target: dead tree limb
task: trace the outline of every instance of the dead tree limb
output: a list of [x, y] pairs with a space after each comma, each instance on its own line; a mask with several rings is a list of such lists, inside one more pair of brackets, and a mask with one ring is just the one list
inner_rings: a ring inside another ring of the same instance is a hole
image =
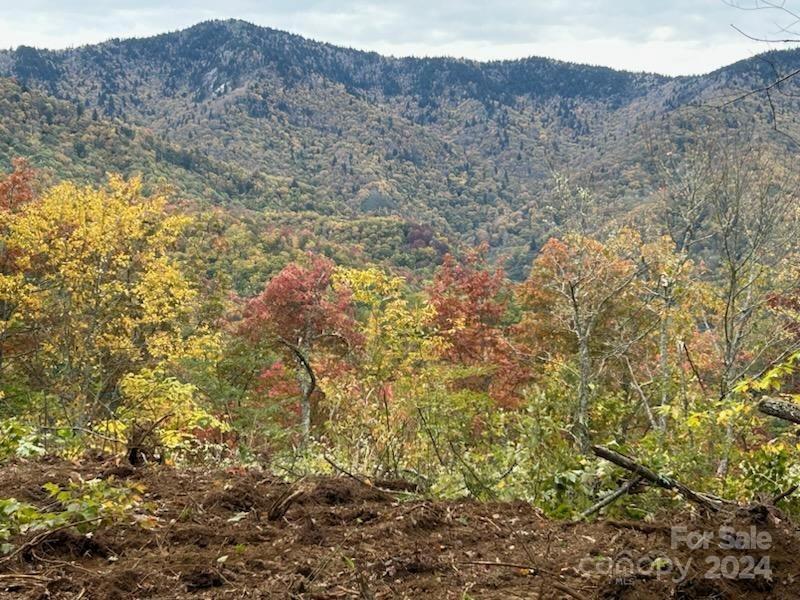
[[758, 410], [764, 414], [782, 419], [796, 424], [800, 424], [800, 407], [797, 403], [771, 398], [763, 398], [758, 405]]
[[787, 498], [796, 492], [800, 486], [798, 485], [794, 485], [776, 495], [772, 500], [772, 504], [775, 505], [779, 502]]
[[327, 455], [323, 455], [323, 459], [335, 470], [359, 483], [364, 486], [382, 495], [387, 499], [392, 501], [396, 501], [396, 497], [391, 494], [391, 493], [376, 486], [369, 480], [358, 476], [338, 465]]
[[715, 512], [719, 510], [723, 501], [710, 498], [700, 493], [694, 491], [677, 481], [673, 479], [657, 473], [647, 467], [636, 462], [631, 458], [601, 446], [593, 446], [592, 450], [595, 455], [635, 474], [655, 485], [664, 489], [675, 491], [688, 500]]
[[276, 521], [280, 519], [285, 515], [289, 508], [293, 503], [301, 498], [306, 494], [306, 490], [300, 485], [301, 481], [297, 485], [291, 486], [279, 495], [272, 503], [267, 514], [268, 520], [272, 521]]
[[611, 504], [621, 497], [629, 493], [630, 490], [633, 489], [643, 481], [642, 476], [637, 476], [630, 479], [616, 490], [606, 495], [596, 503], [581, 513], [575, 520], [580, 521], [585, 519], [607, 506]]

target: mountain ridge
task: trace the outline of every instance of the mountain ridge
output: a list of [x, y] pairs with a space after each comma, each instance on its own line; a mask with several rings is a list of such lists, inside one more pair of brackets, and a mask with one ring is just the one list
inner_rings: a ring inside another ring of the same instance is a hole
[[[510, 259], [512, 272], [523, 273], [532, 254], [568, 215], [554, 209], [552, 171], [563, 171], [595, 191], [598, 227], [645, 206], [655, 186], [651, 139], [682, 146], [712, 121], [729, 130], [750, 128], [765, 139], [773, 137], [768, 114], [758, 114], [755, 98], [712, 115], [704, 109], [709, 100], [765, 84], [800, 55], [798, 50], [777, 52], [739, 62], [706, 75], [676, 77], [626, 72], [538, 58], [483, 62], [449, 58], [397, 58], [337, 46], [237, 20], [203, 22], [181, 31], [53, 51], [25, 47], [0, 53], [0, 74], [44, 95], [145, 131], [169, 151], [167, 158], [188, 169], [192, 185], [182, 187], [206, 201], [238, 203], [260, 211], [315, 213], [343, 219], [388, 215], [432, 227], [441, 236], [467, 244], [485, 243]], [[780, 100], [792, 128], [797, 128], [798, 103], [789, 96]], [[241, 182], [220, 192], [217, 185], [226, 168]], [[6, 162], [21, 143], [10, 140], [0, 158]], [[207, 191], [195, 182], [208, 168]]]
[[800, 48], [795, 48], [780, 50], [768, 50], [701, 73], [681, 75], [669, 75], [653, 71], [624, 69], [588, 62], [578, 62], [542, 55], [529, 55], [505, 59], [477, 59], [464, 56], [446, 55], [402, 55], [386, 54], [353, 46], [339, 44], [266, 25], [260, 25], [248, 20], [239, 18], [223, 18], [200, 21], [192, 25], [149, 35], [125, 37], [114, 37], [98, 42], [56, 48], [35, 46], [22, 44], [10, 49], [0, 49], [0, 56], [12, 54], [22, 48], [48, 53], [66, 53], [94, 47], [131, 42], [153, 41], [211, 26], [240, 27], [258, 30], [271, 34], [331, 48], [395, 61], [410, 60], [446, 60], [483, 65], [524, 62], [531, 60], [544, 60], [558, 65], [607, 70], [632, 75], [654, 76], [666, 80], [700, 78], [730, 69], [735, 66], [757, 60], [769, 55], [800, 53]]
[[[430, 92], [425, 86], [436, 82], [428, 81], [432, 72], [452, 71], [452, 75], [466, 78], [470, 84], [489, 89], [494, 96], [530, 93], [565, 93], [564, 74], [601, 76], [606, 83], [603, 87], [592, 86], [582, 90], [591, 97], [601, 97], [597, 91], [612, 96], [620, 94], [620, 89], [632, 89], [651, 80], [663, 82], [673, 78], [655, 74], [620, 71], [608, 67], [583, 65], [539, 57], [484, 62], [467, 59], [440, 57], [425, 58], [407, 57], [388, 57], [375, 53], [311, 40], [298, 35], [237, 20], [202, 22], [186, 29], [144, 38], [113, 39], [102, 43], [61, 50], [43, 50], [23, 45], [12, 51], [4, 51], [7, 60], [0, 62], [0, 72], [7, 76], [15, 76], [24, 82], [30, 80], [51, 81], [63, 75], [71, 60], [86, 60], [87, 55], [130, 53], [126, 59], [139, 58], [142, 52], [154, 52], [157, 59], [167, 42], [177, 42], [197, 59], [204, 58], [203, 51], [213, 54], [232, 49], [224, 47], [238, 41], [233, 50], [258, 50], [262, 56], [252, 56], [259, 68], [274, 64], [298, 67], [296, 50], [304, 51], [317, 62], [311, 66], [332, 80], [364, 90], [380, 87], [386, 95], [409, 91], [408, 82], [401, 79], [402, 75], [410, 70], [416, 85], [415, 91]], [[540, 79], [525, 77], [532, 70], [540, 76], [544, 68], [561, 70], [561, 77], [548, 80], [556, 89], [545, 87]], [[347, 71], [349, 66], [355, 69], [369, 69], [365, 76], [355, 77]], [[288, 69], [281, 74], [290, 78], [293, 73]], [[280, 54], [282, 43], [284, 52]]]
[[205, 20], [186, 27], [149, 35], [125, 37], [115, 37], [99, 42], [82, 44], [60, 48], [39, 47], [22, 44], [9, 50], [0, 50], [0, 54], [5, 53], [12, 53], [22, 47], [50, 53], [65, 53], [93, 47], [130, 42], [142, 42], [161, 39], [178, 34], [184, 34], [210, 27], [232, 27], [259, 30], [270, 35], [275, 35], [327, 47], [395, 61], [410, 60], [447, 60], [484, 65], [496, 63], [511, 63], [527, 61], [533, 59], [544, 60], [558, 64], [600, 69], [635, 75], [652, 75], [667, 79], [686, 77], [661, 74], [651, 71], [637, 71], [625, 69], [619, 69], [605, 65], [569, 61], [540, 55], [530, 55], [507, 59], [475, 59], [463, 56], [435, 55], [428, 56], [383, 54], [376, 51], [332, 43], [327, 41], [265, 25], [259, 25], [244, 19], [234, 18]]

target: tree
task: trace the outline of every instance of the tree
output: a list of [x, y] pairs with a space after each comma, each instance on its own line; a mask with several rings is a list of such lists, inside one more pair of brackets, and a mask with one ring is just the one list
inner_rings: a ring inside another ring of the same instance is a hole
[[57, 398], [65, 419], [81, 428], [94, 420], [113, 418], [120, 401], [119, 382], [128, 374], [170, 363], [193, 348], [204, 332], [192, 318], [197, 295], [169, 254], [189, 218], [169, 212], [165, 196], [144, 196], [139, 179], [125, 181], [113, 175], [105, 188], [81, 187], [67, 182], [53, 187], [12, 215], [4, 248], [13, 254], [18, 283], [6, 300], [17, 306], [15, 319], [24, 335], [25, 355], [14, 358], [13, 368], [29, 390]]
[[8, 245], [12, 225], [26, 205], [35, 199], [34, 183], [35, 179], [35, 172], [24, 160], [18, 159], [13, 162], [13, 171], [0, 180], [0, 375], [1, 377], [9, 354], [23, 349], [15, 347], [15, 343], [21, 338], [24, 330], [19, 322], [14, 318], [23, 301], [20, 292], [24, 284], [24, 276], [17, 264], [19, 256], [16, 249]]
[[357, 363], [351, 371], [330, 373], [331, 392], [327, 396], [337, 431], [329, 431], [355, 448], [359, 447], [358, 440], [370, 439], [370, 449], [376, 457], [376, 467], [398, 476], [403, 462], [415, 448], [418, 416], [431, 394], [430, 380], [442, 382], [438, 361], [448, 345], [434, 327], [435, 309], [418, 295], [411, 293], [405, 279], [376, 268], [354, 269], [339, 267], [334, 275], [334, 285], [350, 291], [356, 308], [363, 341], [359, 348]]
[[635, 282], [643, 268], [635, 255], [639, 245], [637, 236], [624, 232], [608, 244], [577, 234], [569, 234], [562, 240], [551, 238], [543, 247], [533, 266], [529, 278], [520, 289], [521, 303], [529, 311], [522, 324], [542, 354], [563, 353], [577, 355], [578, 369], [578, 395], [575, 416], [575, 434], [582, 451], [588, 451], [590, 444], [589, 414], [591, 406], [593, 384], [596, 377], [595, 360], [612, 352], [620, 353], [620, 341], [613, 329], [625, 320], [620, 316], [627, 306], [636, 305], [631, 299]]
[[491, 269], [486, 263], [485, 248], [469, 254], [461, 264], [450, 254], [446, 255], [427, 292], [435, 312], [434, 323], [448, 342], [447, 359], [466, 364], [489, 361], [502, 345], [502, 328], [507, 311], [510, 294], [507, 289], [504, 274], [501, 269]]
[[269, 281], [262, 292], [246, 302], [243, 319], [239, 327], [239, 333], [256, 343], [263, 343], [272, 348], [282, 348], [289, 353], [300, 389], [301, 428], [304, 439], [308, 440], [311, 434], [312, 416], [312, 396], [318, 386], [314, 363], [317, 350], [331, 349], [341, 355], [348, 353], [362, 339], [357, 329], [349, 290], [332, 286], [334, 263], [328, 259], [317, 255], [309, 255], [307, 266], [291, 263]]
[[[720, 263], [721, 276], [719, 300], [723, 310], [714, 320], [719, 336], [718, 346], [723, 368], [718, 381], [719, 399], [726, 400], [736, 382], [751, 373], [787, 356], [797, 348], [796, 343], [789, 342], [784, 328], [771, 318], [768, 301], [771, 295], [775, 293], [780, 271], [789, 257], [796, 259], [797, 197], [776, 168], [766, 157], [757, 155], [755, 159], [725, 156], [711, 205], [712, 214], [711, 227], [721, 252]], [[728, 463], [727, 454], [720, 463], [718, 474], [726, 474]], [[728, 423], [728, 443], [733, 441], [732, 422]]]
[[513, 345], [511, 340], [512, 306], [513, 293], [502, 269], [489, 267], [486, 260], [486, 249], [485, 245], [468, 254], [463, 262], [459, 262], [451, 255], [446, 255], [442, 265], [436, 272], [432, 283], [426, 290], [434, 311], [433, 324], [446, 343], [443, 358], [451, 363], [477, 367], [488, 367], [492, 370], [490, 388], [491, 396], [501, 404], [512, 405], [517, 402], [516, 389], [528, 376], [527, 370], [522, 364], [525, 353]]
[[378, 268], [356, 269], [339, 267], [336, 271], [334, 281], [336, 288], [346, 290], [351, 294], [351, 299], [358, 312], [361, 339], [359, 375], [370, 382], [387, 383], [404, 374], [412, 373], [421, 363], [435, 359], [449, 347], [436, 331], [435, 322], [436, 313], [433, 306], [420, 306], [420, 302], [408, 298], [407, 283], [404, 278], [392, 275]]
[[[776, 107], [792, 110], [791, 98], [796, 94], [790, 89], [795, 86], [797, 78], [800, 73], [800, 68], [791, 68], [787, 71], [781, 72], [779, 67], [765, 54], [760, 57], [767, 71], [766, 82], [744, 92], [736, 92], [732, 98], [725, 100], [723, 107], [740, 103], [752, 97], [760, 98], [766, 101], [773, 128], [797, 142], [790, 132], [782, 129], [779, 124], [779, 112]], [[732, 7], [745, 11], [773, 12], [778, 18], [769, 26], [777, 26], [780, 33], [771, 33], [767, 36], [750, 34], [735, 25], [730, 25], [737, 31], [749, 40], [769, 44], [770, 51], [777, 44], [795, 44], [800, 42], [800, 33], [797, 28], [800, 18], [800, 13], [788, 6], [786, 0], [724, 0]], [[784, 98], [789, 98], [788, 104]]]
[[[667, 183], [663, 197], [667, 225], [680, 250], [707, 248], [714, 252], [709, 258], [713, 275], [713, 299], [707, 303], [702, 327], [713, 333], [714, 349], [720, 365], [715, 377], [716, 394], [720, 402], [727, 402], [737, 382], [746, 377], [752, 377], [792, 353], [797, 347], [781, 320], [777, 318], [771, 300], [792, 290], [798, 286], [797, 271], [791, 267], [798, 257], [797, 231], [799, 215], [797, 207], [797, 180], [776, 159], [754, 144], [745, 144], [740, 138], [717, 138], [698, 141], [690, 154], [692, 159], [681, 165], [673, 165], [665, 171]], [[719, 474], [726, 473], [728, 462], [724, 457], [719, 464]], [[732, 423], [727, 424], [729, 446], [733, 441]]]
[[761, 359], [771, 360], [774, 351], [787, 356], [794, 348], [779, 349], [785, 341], [782, 329], [762, 320], [766, 316], [769, 298], [777, 291], [793, 288], [797, 280], [781, 281], [779, 272], [797, 257], [796, 235], [798, 224], [797, 197], [794, 183], [781, 174], [780, 168], [764, 155], [756, 154], [730, 156], [726, 153], [721, 157], [719, 173], [710, 205], [711, 215], [709, 228], [720, 251], [720, 265], [719, 300], [724, 308], [715, 320], [720, 336], [720, 352], [723, 362], [723, 370], [719, 378], [719, 397], [724, 400], [734, 383], [755, 368], [762, 368]]

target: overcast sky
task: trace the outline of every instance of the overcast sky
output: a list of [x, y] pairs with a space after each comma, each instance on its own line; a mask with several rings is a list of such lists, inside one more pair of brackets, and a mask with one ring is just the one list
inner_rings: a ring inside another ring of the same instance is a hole
[[[260, 0], [0, 0], [0, 45], [11, 48], [21, 44], [52, 48], [99, 42], [114, 37], [140, 37], [182, 28], [207, 19], [234, 17], [333, 43], [395, 55], [447, 55], [479, 59], [516, 58], [534, 55], [627, 69], [673, 74], [699, 74], [769, 49], [770, 45], [751, 41], [730, 27], [734, 25], [756, 37], [787, 37], [779, 28], [793, 25], [791, 16], [776, 10], [742, 11], [720, 0]], [[800, 0], [786, 0], [786, 7], [800, 11]], [[744, 7], [765, 0], [737, 0]]]

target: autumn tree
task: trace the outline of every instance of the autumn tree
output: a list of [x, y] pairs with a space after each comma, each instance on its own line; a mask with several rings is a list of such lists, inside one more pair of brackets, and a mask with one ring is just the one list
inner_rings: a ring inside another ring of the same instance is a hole
[[798, 221], [796, 178], [779, 162], [754, 143], [747, 143], [738, 137], [709, 136], [705, 139], [695, 141], [682, 161], [674, 157], [660, 163], [664, 185], [661, 196], [665, 226], [675, 242], [678, 254], [706, 254], [718, 301], [716, 315], [709, 317], [709, 324], [718, 334], [718, 351], [723, 364], [717, 383], [718, 397], [725, 398], [736, 381], [759, 363], [745, 358], [767, 357], [780, 340], [767, 336], [771, 341], [763, 351], [753, 353], [753, 337], [760, 334], [769, 299], [792, 289], [796, 284], [796, 273], [792, 274], [791, 266], [798, 250], [795, 238]]
[[527, 378], [527, 368], [523, 365], [526, 354], [512, 342], [510, 333], [514, 318], [512, 311], [513, 293], [502, 269], [490, 267], [486, 259], [486, 247], [481, 247], [467, 254], [461, 263], [451, 255], [446, 255], [431, 284], [426, 290], [434, 311], [433, 324], [446, 343], [443, 358], [455, 364], [486, 367], [494, 371], [491, 375], [490, 394], [502, 404], [514, 404], [518, 385]]
[[33, 170], [24, 160], [14, 160], [12, 172], [0, 180], [0, 376], [4, 375], [3, 371], [9, 355], [22, 350], [14, 344], [24, 335], [21, 323], [14, 317], [21, 305], [20, 288], [24, 286], [25, 277], [17, 265], [19, 256], [17, 248], [8, 245], [12, 225], [26, 205], [33, 201], [35, 197], [34, 187], [35, 175]]
[[310, 437], [312, 420], [312, 397], [317, 387], [318, 380], [315, 364], [317, 351], [331, 350], [340, 355], [348, 353], [360, 340], [353, 313], [351, 295], [347, 289], [333, 286], [334, 263], [328, 259], [317, 255], [309, 255], [307, 266], [294, 263], [287, 266], [270, 280], [261, 293], [247, 301], [239, 332], [252, 341], [288, 352], [300, 391], [301, 430], [305, 440]]
[[577, 234], [569, 234], [562, 240], [551, 238], [543, 247], [532, 268], [530, 276], [520, 290], [521, 303], [529, 311], [525, 316], [522, 325], [543, 356], [563, 355], [576, 357], [578, 365], [578, 385], [575, 415], [575, 434], [582, 450], [587, 450], [590, 444], [589, 419], [598, 358], [623, 351], [626, 340], [620, 340], [614, 331], [624, 320], [625, 306], [636, 304], [630, 301], [635, 283], [643, 268], [637, 256], [638, 237], [626, 231], [606, 244], [594, 239]]
[[[678, 368], [687, 350], [687, 339], [695, 332], [708, 286], [701, 280], [702, 271], [685, 251], [679, 252], [674, 241], [666, 235], [641, 245], [642, 266], [635, 287], [635, 300], [645, 315], [637, 322], [641, 330], [629, 332], [627, 339], [639, 339], [623, 357], [632, 385], [639, 397], [652, 428], [663, 433], [666, 429], [668, 409], [674, 395]], [[653, 384], [646, 391], [643, 379]]]
[[336, 288], [349, 293], [353, 304], [357, 309], [362, 340], [359, 359], [361, 375], [371, 381], [386, 383], [398, 378], [402, 374], [409, 374], [426, 361], [435, 360], [442, 351], [451, 349], [436, 330], [436, 312], [433, 306], [423, 306], [419, 300], [415, 301], [408, 297], [408, 285], [404, 278], [393, 275], [375, 267], [360, 269], [338, 267], [335, 272], [334, 281]]
[[438, 360], [449, 347], [434, 325], [435, 309], [419, 294], [413, 293], [405, 279], [375, 267], [360, 269], [338, 267], [334, 276], [334, 287], [349, 291], [357, 313], [362, 341], [354, 368], [346, 372], [331, 373], [331, 391], [328, 396], [332, 419], [341, 439], [348, 439], [355, 449], [357, 439], [370, 439], [369, 450], [375, 457], [376, 467], [397, 477], [404, 461], [421, 440], [417, 439], [418, 415], [425, 407], [425, 401], [430, 395], [430, 380], [441, 382]]
[[[713, 333], [713, 348], [720, 364], [715, 377], [716, 396], [724, 404], [741, 378], [754, 376], [792, 353], [797, 348], [780, 319], [776, 319], [774, 299], [797, 287], [797, 272], [792, 267], [798, 256], [796, 236], [798, 221], [796, 177], [774, 157], [769, 156], [756, 143], [747, 143], [738, 137], [711, 136], [695, 143], [684, 162], [665, 161], [662, 170], [665, 182], [662, 198], [667, 227], [682, 252], [710, 249], [709, 261], [714, 295], [703, 316], [704, 327]], [[726, 472], [728, 461], [724, 457], [719, 466], [719, 474]], [[733, 431], [728, 423], [728, 441], [732, 443]]]
[[18, 307], [15, 318], [25, 335], [26, 355], [15, 358], [13, 367], [29, 390], [57, 398], [64, 417], [78, 428], [94, 420], [112, 418], [122, 401], [119, 384], [125, 376], [146, 368], [154, 369], [190, 351], [202, 328], [192, 319], [196, 294], [169, 253], [187, 221], [187, 217], [170, 213], [164, 196], [144, 196], [139, 179], [125, 180], [112, 176], [105, 188], [83, 187], [68, 183], [55, 186], [14, 213], [7, 226], [5, 252], [13, 254], [15, 267], [21, 278], [11, 293], [11, 302]]
[[[790, 289], [798, 283], [793, 277], [786, 281], [787, 265], [798, 258], [796, 238], [798, 220], [796, 188], [764, 157], [725, 156], [711, 205], [711, 229], [720, 248], [719, 312], [713, 320], [718, 332], [718, 347], [722, 362], [722, 370], [718, 379], [719, 398], [725, 401], [736, 381], [786, 357], [797, 349], [796, 341], [787, 338], [785, 328], [770, 314], [769, 299], [777, 291]], [[720, 462], [719, 473], [724, 475], [728, 462], [726, 457]], [[728, 440], [732, 443], [733, 432], [729, 423]]]

